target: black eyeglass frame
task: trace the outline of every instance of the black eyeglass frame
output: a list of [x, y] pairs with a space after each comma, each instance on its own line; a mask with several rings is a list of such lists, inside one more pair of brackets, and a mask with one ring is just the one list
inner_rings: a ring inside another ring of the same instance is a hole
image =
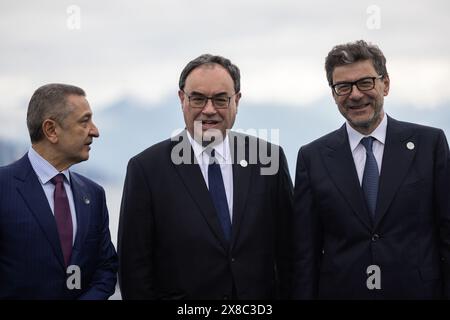
[[[334, 84], [330, 86], [335, 94], [339, 96], [346, 96], [351, 94], [353, 89], [353, 86], [356, 85], [359, 91], [367, 91], [372, 90], [375, 86], [375, 80], [377, 79], [381, 79], [385, 76], [383, 75], [377, 75], [379, 76], [371, 77], [365, 77], [352, 82], [341, 82]], [[341, 94], [337, 91], [336, 87], [342, 85], [349, 86], [350, 90], [348, 93], [345, 93]], [[361, 89], [358, 83], [362, 83], [360, 82], [368, 80], [372, 80], [372, 86], [369, 88]]]
[[[229, 107], [231, 100], [231, 98], [238, 94], [240, 92], [237, 92], [230, 96], [225, 96], [221, 94], [209, 97], [201, 94], [195, 94], [191, 95], [187, 94], [184, 90], [180, 89], [188, 98], [190, 107], [198, 109], [203, 109], [207, 104], [208, 100], [211, 100], [213, 105], [216, 109], [225, 109]], [[203, 98], [204, 100], [203, 106], [195, 106], [191, 103], [191, 99], [196, 97], [197, 98]], [[223, 106], [215, 104], [217, 103], [218, 98], [224, 98], [228, 99], [227, 103]]]

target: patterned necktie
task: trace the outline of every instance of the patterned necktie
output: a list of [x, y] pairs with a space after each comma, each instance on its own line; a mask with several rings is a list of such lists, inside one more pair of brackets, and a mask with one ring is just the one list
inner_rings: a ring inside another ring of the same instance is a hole
[[210, 163], [208, 169], [208, 177], [209, 191], [218, 215], [219, 220], [225, 236], [226, 240], [229, 241], [231, 237], [231, 222], [227, 199], [222, 175], [220, 167], [215, 156], [215, 152], [214, 148], [211, 152]]
[[374, 217], [375, 213], [377, 198], [378, 189], [379, 183], [379, 172], [377, 163], [372, 149], [374, 138], [372, 137], [366, 137], [361, 139], [361, 144], [365, 147], [366, 151], [366, 159], [363, 176], [362, 182], [362, 186], [364, 193], [367, 205], [372, 217]]
[[59, 235], [61, 247], [62, 249], [66, 268], [68, 265], [70, 260], [72, 249], [73, 234], [73, 230], [71, 214], [68, 200], [64, 185], [64, 174], [58, 174], [50, 181], [55, 185], [54, 196], [54, 213]]

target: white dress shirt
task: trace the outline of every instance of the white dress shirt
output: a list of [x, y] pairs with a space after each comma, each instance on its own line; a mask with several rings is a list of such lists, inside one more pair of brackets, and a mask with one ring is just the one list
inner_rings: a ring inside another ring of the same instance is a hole
[[[232, 165], [229, 140], [227, 135], [224, 140], [219, 144], [218, 144], [213, 147], [215, 151], [215, 156], [220, 166], [221, 171], [230, 214], [230, 219], [232, 222], [233, 212], [233, 178]], [[191, 137], [190, 133], [187, 130], [188, 138], [193, 148], [193, 150], [205, 181], [206, 185], [209, 190], [208, 176], [209, 160], [209, 156], [208, 152], [205, 152], [206, 148], [201, 145]]]
[[357, 172], [360, 185], [362, 185], [362, 180], [366, 158], [366, 150], [364, 146], [360, 143], [361, 139], [365, 137], [371, 136], [376, 139], [373, 142], [373, 147], [372, 149], [378, 166], [379, 174], [381, 171], [382, 161], [384, 150], [386, 136], [387, 124], [387, 116], [385, 113], [381, 122], [375, 130], [369, 135], [364, 135], [352, 128], [348, 122], [346, 122], [346, 126], [350, 147], [354, 161]]
[[77, 228], [77, 224], [75, 207], [74, 202], [73, 195], [70, 184], [70, 175], [68, 169], [60, 172], [55, 168], [46, 160], [41, 156], [31, 147], [28, 152], [28, 157], [30, 161], [32, 167], [35, 172], [47, 198], [50, 207], [53, 214], [54, 214], [54, 195], [55, 185], [51, 181], [52, 178], [61, 172], [66, 178], [64, 181], [64, 186], [68, 199], [71, 214], [73, 230], [73, 242], [74, 244]]

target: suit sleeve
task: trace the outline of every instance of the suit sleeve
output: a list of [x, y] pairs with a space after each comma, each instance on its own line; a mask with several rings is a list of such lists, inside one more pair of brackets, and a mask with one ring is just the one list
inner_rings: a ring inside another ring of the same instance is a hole
[[120, 216], [118, 238], [119, 270], [119, 282], [123, 299], [154, 299], [152, 271], [152, 223], [151, 192], [142, 167], [136, 159], [131, 159], [128, 165], [122, 199]]
[[292, 220], [292, 215], [293, 187], [286, 158], [281, 147], [280, 146], [279, 164], [280, 164], [277, 182], [277, 199], [276, 201], [277, 207], [274, 211], [277, 215], [277, 241], [276, 245], [277, 255], [277, 264], [279, 280], [279, 292], [278, 296], [282, 299], [288, 299], [290, 294], [292, 274], [292, 236], [291, 232]]
[[444, 279], [444, 294], [447, 299], [450, 299], [450, 157], [448, 144], [443, 131], [440, 131], [438, 142], [435, 155], [435, 177], [436, 187], [435, 185], [436, 206], [438, 215], [437, 217], [440, 234], [441, 270], [442, 269]]
[[320, 259], [322, 252], [322, 227], [320, 223], [319, 215], [315, 208], [313, 193], [308, 170], [307, 164], [304, 158], [303, 150], [301, 148], [298, 154], [295, 182], [294, 197], [293, 238], [293, 282], [292, 299], [317, 299], [319, 277]]
[[102, 208], [101, 209], [102, 222], [100, 232], [100, 246], [98, 260], [95, 271], [90, 283], [90, 288], [78, 299], [85, 300], [107, 300], [115, 291], [115, 287], [117, 280], [117, 274], [118, 264], [116, 251], [111, 241], [109, 226], [109, 217], [106, 202], [105, 192], [101, 188], [101, 193], [99, 197]]

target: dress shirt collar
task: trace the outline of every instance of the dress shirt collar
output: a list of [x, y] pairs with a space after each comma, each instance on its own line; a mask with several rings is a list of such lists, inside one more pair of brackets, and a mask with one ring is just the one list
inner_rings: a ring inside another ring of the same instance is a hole
[[[220, 160], [222, 160], [227, 163], [229, 163], [230, 157], [230, 149], [228, 136], [227, 134], [225, 138], [221, 143], [214, 145], [214, 148], [216, 157], [219, 156]], [[188, 138], [193, 148], [195, 156], [199, 159], [204, 151], [208, 148], [203, 146], [193, 139], [188, 130], [187, 132]]]
[[375, 139], [384, 145], [385, 143], [387, 127], [387, 116], [385, 113], [382, 120], [378, 126], [372, 133], [368, 135], [364, 135], [359, 132], [353, 128], [351, 126], [347, 120], [346, 124], [346, 128], [348, 135], [351, 151], [353, 152], [355, 149], [359, 144], [362, 138], [370, 136], [374, 137]]
[[70, 184], [70, 177], [69, 170], [67, 169], [60, 172], [55, 168], [45, 159], [30, 146], [28, 153], [28, 157], [30, 161], [31, 165], [39, 179], [41, 184], [45, 184], [51, 180], [55, 176], [60, 173], [64, 174], [66, 178], [68, 183]]

